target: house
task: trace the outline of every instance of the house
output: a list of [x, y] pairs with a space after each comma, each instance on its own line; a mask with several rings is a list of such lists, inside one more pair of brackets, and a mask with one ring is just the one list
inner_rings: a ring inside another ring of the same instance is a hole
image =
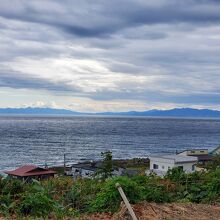
[[193, 156], [198, 158], [198, 162], [203, 165], [212, 160], [212, 155], [209, 154], [208, 149], [187, 149], [178, 153], [177, 154], [177, 155], [184, 156]]
[[34, 165], [25, 165], [23, 166], [11, 171], [7, 171], [3, 172], [6, 173], [9, 177], [19, 179], [25, 181], [29, 181], [33, 179], [41, 180], [43, 179], [47, 179], [53, 177], [57, 173], [54, 171], [46, 168], [42, 168]]
[[178, 167], [187, 173], [190, 173], [195, 171], [195, 164], [196, 164], [198, 160], [197, 157], [189, 156], [182, 156], [174, 154], [175, 155], [164, 155], [150, 156], [150, 170], [147, 171], [146, 174], [153, 173], [155, 173], [160, 176], [164, 176], [168, 170], [174, 168], [174, 167]]
[[213, 155], [220, 155], [220, 146], [219, 146], [212, 151], [211, 152], [210, 154]]
[[[74, 176], [72, 177], [75, 178], [80, 177], [83, 178], [93, 178], [95, 174], [97, 174], [98, 170], [99, 172], [102, 166], [102, 162], [100, 161], [93, 161], [91, 162], [86, 162], [75, 164], [72, 165], [69, 171], [66, 171], [66, 175]], [[122, 175], [124, 169], [122, 168], [115, 168], [117, 167], [113, 168], [112, 174], [113, 176], [117, 176]]]
[[89, 162], [84, 162], [86, 163], [82, 163], [74, 164], [72, 165], [69, 171], [66, 172], [66, 176], [67, 175], [73, 176], [73, 178], [81, 177], [88, 178], [92, 178], [98, 170], [98, 167], [97, 167], [91, 163]]
[[179, 154], [177, 155], [187, 156], [191, 156], [204, 155], [208, 155], [208, 149], [187, 149], [183, 151], [182, 151], [176, 154]]

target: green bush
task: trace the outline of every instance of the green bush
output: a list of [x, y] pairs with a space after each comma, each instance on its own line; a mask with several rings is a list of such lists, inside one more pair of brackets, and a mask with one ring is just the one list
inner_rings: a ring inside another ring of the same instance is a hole
[[208, 194], [207, 201], [212, 202], [220, 202], [220, 168], [219, 168], [214, 171], [208, 174], [206, 178], [207, 180], [207, 192]]
[[166, 191], [166, 187], [165, 186], [161, 184], [156, 184], [158, 185], [149, 185], [145, 186], [143, 191], [143, 195], [142, 199], [147, 201], [150, 202], [154, 202], [158, 203], [169, 202], [172, 200], [172, 194]]
[[122, 200], [120, 195], [115, 186], [116, 182], [121, 185], [127, 197], [131, 203], [136, 203], [142, 201], [155, 202], [159, 203], [168, 202], [182, 202], [205, 203], [215, 203], [220, 202], [220, 168], [205, 173], [197, 172], [190, 174], [186, 174], [182, 171], [178, 169], [174, 169], [169, 171], [165, 178], [161, 178], [155, 175], [148, 176], [118, 177], [108, 178], [103, 181], [96, 179], [79, 179], [74, 181], [69, 178], [57, 178], [40, 182], [35, 180], [31, 183], [24, 183], [20, 181], [12, 179], [4, 179], [0, 178], [0, 214], [9, 217], [17, 215], [21, 217], [26, 216], [35, 218], [40, 217], [56, 219], [62, 219], [66, 217], [75, 217], [82, 213], [89, 212], [113, 212], [118, 209]]
[[120, 194], [119, 193], [115, 186], [116, 183], [119, 183], [122, 187], [126, 195], [131, 203], [135, 203], [141, 200], [142, 196], [141, 194], [142, 190], [142, 187], [138, 185], [138, 184], [127, 177], [114, 177], [116, 178], [109, 179], [103, 186], [95, 199], [90, 202], [90, 206], [89, 210], [93, 212], [111, 211], [112, 212], [116, 211], [119, 207], [121, 200]]
[[166, 175], [165, 174], [165, 179], [168, 179], [175, 182], [186, 182], [187, 180], [187, 175], [183, 170], [178, 167], [174, 167], [173, 169], [169, 169]]
[[208, 194], [205, 186], [201, 184], [197, 183], [196, 185], [195, 183], [190, 185], [189, 185], [187, 190], [184, 192], [183, 197], [184, 198], [188, 200], [189, 202], [198, 203], [202, 202], [207, 196], [207, 194]]
[[39, 217], [42, 216], [44, 217], [49, 215], [53, 210], [55, 206], [55, 202], [53, 200], [43, 193], [39, 192], [40, 193], [30, 194], [26, 195], [23, 200], [18, 207], [18, 211], [21, 215], [28, 216], [28, 215], [36, 217], [39, 216]]
[[10, 195], [10, 194], [6, 195], [0, 195], [0, 213], [1, 213], [5, 216], [9, 216], [10, 214], [13, 210], [15, 206], [15, 201], [13, 201], [13, 200]]
[[15, 179], [8, 179], [4, 181], [4, 185], [2, 189], [2, 194], [7, 195], [7, 194], [16, 195], [20, 193], [23, 193], [24, 191], [23, 182], [19, 180]]

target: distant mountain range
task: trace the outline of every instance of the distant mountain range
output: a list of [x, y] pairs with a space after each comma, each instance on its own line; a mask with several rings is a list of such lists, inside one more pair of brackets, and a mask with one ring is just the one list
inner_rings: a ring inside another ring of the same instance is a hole
[[85, 115], [116, 116], [138, 116], [159, 117], [212, 117], [216, 118], [219, 117], [220, 119], [220, 111], [207, 109], [202, 109], [182, 108], [178, 108], [167, 110], [158, 110], [140, 111], [116, 112], [112, 112], [90, 113], [85, 113], [68, 110], [63, 109], [41, 108], [35, 108], [29, 107], [27, 108], [0, 108], [0, 114], [13, 114], [18, 115], [16, 114], [29, 115]]
[[76, 115], [81, 114], [81, 113], [68, 110], [62, 109], [44, 108], [36, 108], [28, 107], [26, 108], [0, 108], [0, 114], [20, 114], [37, 115], [61, 115], [59, 114], [66, 115]]

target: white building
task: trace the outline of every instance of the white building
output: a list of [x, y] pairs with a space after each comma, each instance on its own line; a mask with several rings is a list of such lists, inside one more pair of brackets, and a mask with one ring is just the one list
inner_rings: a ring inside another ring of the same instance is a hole
[[148, 159], [150, 159], [150, 171], [149, 169], [146, 173], [148, 174], [152, 172], [153, 172], [160, 176], [164, 176], [168, 170], [174, 168], [174, 167], [178, 167], [187, 173], [190, 173], [195, 171], [195, 164], [196, 164], [198, 160], [197, 157], [189, 156], [182, 156], [174, 154], [175, 155], [164, 155], [152, 156]]

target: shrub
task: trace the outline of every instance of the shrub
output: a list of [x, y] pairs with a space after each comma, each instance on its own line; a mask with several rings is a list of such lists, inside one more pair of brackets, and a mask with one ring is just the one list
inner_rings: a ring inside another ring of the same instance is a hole
[[122, 187], [126, 195], [131, 203], [135, 203], [141, 200], [141, 195], [142, 187], [127, 177], [114, 177], [116, 178], [109, 179], [104, 185], [101, 189], [102, 190], [98, 193], [96, 198], [90, 202], [90, 211], [95, 212], [109, 211], [113, 212], [117, 210], [119, 207], [121, 200], [120, 194], [119, 193], [115, 186], [116, 183], [119, 183]]
[[208, 196], [207, 200], [212, 202], [216, 202], [218, 201], [219, 203], [220, 199], [220, 168], [217, 169], [213, 172], [209, 173], [207, 176], [207, 190]]
[[94, 200], [102, 187], [103, 187], [104, 183], [97, 180], [89, 179], [78, 179], [74, 184], [71, 189], [66, 192], [63, 198], [63, 201], [65, 205], [74, 210], [76, 209], [81, 211], [82, 212], [83, 212], [89, 209], [88, 205], [89, 207], [90, 202]]
[[55, 202], [46, 195], [44, 193], [38, 192], [40, 193], [30, 194], [26, 195], [23, 200], [20, 204], [18, 208], [18, 212], [22, 215], [26, 216], [29, 215], [36, 217], [39, 216], [39, 217], [42, 216], [44, 217], [49, 215], [52, 211], [55, 205]]
[[0, 213], [1, 213], [5, 216], [9, 216], [9, 215], [13, 210], [15, 206], [15, 203], [11, 198], [10, 194], [6, 195], [0, 195]]
[[181, 182], [181, 183], [186, 181], [187, 179], [187, 175], [183, 170], [178, 167], [174, 167], [173, 169], [169, 169], [166, 175], [165, 174], [165, 178], [175, 182]]
[[9, 179], [11, 180], [6, 179], [8, 180], [4, 180], [4, 184], [2, 190], [2, 194], [7, 195], [7, 194], [14, 195], [24, 192], [24, 186], [22, 181], [14, 179]]
[[142, 199], [147, 201], [150, 202], [155, 202], [159, 203], [166, 202], [170, 202], [172, 199], [172, 194], [166, 191], [166, 187], [164, 185], [160, 184], [148, 184], [150, 185], [146, 185], [143, 191], [143, 195]]
[[207, 196], [207, 190], [206, 190], [204, 185], [197, 183], [198, 184], [192, 183], [194, 184], [189, 185], [186, 191], [184, 192], [183, 197], [189, 201], [189, 202], [198, 203], [202, 202]]

